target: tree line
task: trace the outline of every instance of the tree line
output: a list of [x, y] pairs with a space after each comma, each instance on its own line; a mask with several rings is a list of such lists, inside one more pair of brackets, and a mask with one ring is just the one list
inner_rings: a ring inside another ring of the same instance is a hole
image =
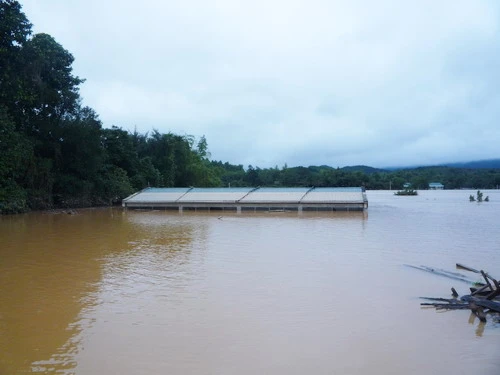
[[289, 167], [285, 166], [281, 168], [276, 167], [263, 169], [250, 166], [245, 170], [242, 165], [236, 166], [225, 163], [212, 161], [212, 164], [224, 170], [220, 176], [223, 186], [259, 186], [280, 187], [309, 186], [324, 187], [328, 186], [341, 187], [361, 186], [371, 190], [399, 190], [404, 188], [405, 184], [409, 183], [412, 188], [421, 190], [428, 189], [431, 182], [440, 182], [448, 189], [497, 189], [500, 185], [500, 169], [473, 169], [446, 167], [425, 167], [397, 170], [385, 170], [362, 166], [335, 168], [329, 166]]
[[406, 182], [411, 182], [415, 188], [425, 188], [430, 181], [442, 182], [448, 188], [472, 187], [486, 189], [500, 185], [500, 170], [470, 170], [454, 168], [428, 168], [399, 171], [385, 171], [362, 167], [350, 169], [324, 166], [268, 168], [246, 167], [210, 160], [207, 141], [204, 136], [198, 139], [192, 136], [163, 133], [156, 130], [143, 134], [124, 130], [120, 127], [105, 128], [93, 109], [83, 105], [78, 88], [85, 81], [72, 73], [73, 56], [50, 35], [43, 33], [33, 34], [32, 26], [16, 0], [0, 0], [0, 213], [13, 213], [36, 209], [108, 205], [119, 201], [133, 192], [149, 186], [165, 187], [184, 186], [214, 187], [225, 186], [364, 186], [368, 189], [400, 188]]

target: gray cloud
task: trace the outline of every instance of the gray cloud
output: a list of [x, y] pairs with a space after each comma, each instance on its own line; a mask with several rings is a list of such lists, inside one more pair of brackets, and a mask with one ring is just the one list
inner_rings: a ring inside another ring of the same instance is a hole
[[322, 1], [304, 0], [239, 2], [231, 0], [209, 2], [200, 0], [174, 1], [146, 0], [142, 2], [127, 0], [49, 1], [23, 0], [23, 8], [37, 32], [48, 32], [75, 56], [75, 73], [87, 79], [81, 90], [85, 104], [95, 108], [106, 126], [116, 125], [145, 132], [155, 129], [199, 136], [206, 135], [213, 158], [234, 163], [266, 167], [277, 165], [342, 165], [365, 164], [379, 166], [446, 162], [498, 157], [499, 132], [496, 125], [500, 108], [498, 63], [500, 59], [500, 5], [495, 1]]

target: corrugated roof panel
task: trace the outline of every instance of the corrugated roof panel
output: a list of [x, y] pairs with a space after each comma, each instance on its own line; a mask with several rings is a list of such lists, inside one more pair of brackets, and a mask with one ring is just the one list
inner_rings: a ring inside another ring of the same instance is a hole
[[191, 189], [192, 188], [187, 187], [179, 188], [163, 188], [149, 187], [151, 188], [144, 189], [143, 192], [147, 192], [162, 193], [160, 192], [167, 193], [184, 193]]
[[280, 192], [287, 192], [285, 193], [294, 192], [301, 192], [305, 193], [312, 188], [306, 187], [260, 187], [256, 189], [256, 191], [261, 192], [267, 193], [269, 192], [273, 193]]
[[260, 188], [254, 191], [253, 191], [241, 200], [242, 203], [263, 202], [275, 202], [284, 203], [286, 202], [295, 203], [299, 202], [304, 195], [311, 188]]
[[364, 198], [361, 191], [357, 192], [327, 191], [317, 191], [313, 190], [304, 197], [301, 201], [301, 203], [321, 203], [344, 202], [363, 202]]
[[215, 188], [192, 188], [189, 193], [197, 193], [201, 192], [206, 193], [240, 193], [242, 192], [247, 193], [253, 189], [254, 188], [246, 187], [219, 187]]
[[318, 187], [311, 191], [328, 192], [362, 192], [362, 188], [360, 187]]
[[222, 189], [218, 190], [213, 189], [193, 189], [179, 199], [179, 202], [235, 202], [240, 199], [244, 197], [251, 189], [232, 189], [227, 191]]
[[187, 190], [180, 192], [164, 192], [156, 191], [152, 192], [148, 191], [141, 192], [138, 194], [127, 199], [127, 202], [174, 202], [180, 198]]

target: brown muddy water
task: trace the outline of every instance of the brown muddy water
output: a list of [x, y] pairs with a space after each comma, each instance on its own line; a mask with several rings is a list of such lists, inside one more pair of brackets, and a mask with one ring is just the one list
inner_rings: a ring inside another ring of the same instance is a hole
[[388, 191], [367, 192], [370, 206], [366, 213], [242, 213], [183, 213], [156, 211], [123, 211], [119, 209], [82, 209], [75, 215], [35, 213], [0, 218], [0, 374], [45, 373], [76, 374], [435, 374], [500, 374], [500, 324], [490, 321], [485, 325], [471, 318], [468, 311], [438, 312], [420, 307], [419, 296], [447, 297], [452, 285], [461, 293], [467, 292], [468, 284], [407, 268], [403, 264], [424, 265], [452, 270], [457, 261], [487, 271], [500, 278], [500, 191], [485, 191], [491, 202], [469, 203], [469, 191], [422, 191], [418, 197], [397, 197]]

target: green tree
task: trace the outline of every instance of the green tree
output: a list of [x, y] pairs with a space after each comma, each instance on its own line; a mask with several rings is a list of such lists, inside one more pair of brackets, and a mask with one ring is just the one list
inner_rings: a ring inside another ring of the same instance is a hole
[[245, 181], [248, 185], [249, 186], [256, 187], [261, 185], [261, 182], [259, 176], [258, 170], [257, 170], [251, 165], [249, 165], [246, 173], [245, 180]]
[[21, 124], [29, 133], [44, 137], [46, 141], [51, 141], [52, 130], [59, 125], [58, 122], [64, 118], [73, 117], [79, 110], [79, 86], [84, 80], [72, 75], [72, 65], [74, 57], [49, 35], [44, 33], [35, 35], [25, 43], [20, 51], [24, 74], [23, 81], [22, 94], [16, 108], [17, 114], [23, 118]]
[[22, 186], [24, 176], [26, 172], [26, 166], [28, 162], [32, 157], [32, 146], [29, 140], [22, 134], [16, 131], [14, 123], [8, 115], [6, 109], [0, 105], [0, 213], [12, 213], [23, 212], [28, 209], [27, 196], [27, 192]]
[[54, 203], [69, 202], [78, 206], [91, 205], [94, 200], [96, 187], [102, 170], [105, 158], [105, 151], [101, 144], [101, 123], [93, 109], [86, 107], [80, 110], [74, 118], [61, 121], [58, 131], [58, 138], [56, 142], [57, 155], [54, 159], [54, 172], [55, 178], [52, 194], [55, 199]]
[[209, 151], [208, 150], [208, 144], [205, 136], [203, 135], [198, 142], [197, 147], [197, 153], [201, 159], [207, 159], [211, 156]]
[[0, 0], [0, 103], [6, 106], [9, 111], [14, 107], [16, 102], [20, 99], [21, 93], [21, 77], [23, 69], [23, 65], [21, 60], [20, 51], [31, 33], [31, 25], [25, 15], [21, 10], [21, 6], [18, 1], [8, 0]]
[[118, 167], [110, 165], [105, 167], [102, 175], [102, 179], [99, 184], [99, 197], [105, 201], [105, 203], [110, 205], [121, 200], [131, 194], [133, 190], [128, 177], [126, 171]]
[[133, 176], [139, 173], [139, 157], [135, 146], [134, 145], [134, 137], [126, 131], [118, 127], [114, 126], [111, 129], [102, 129], [101, 141], [107, 156], [107, 163], [114, 165], [121, 168], [126, 171], [129, 176]]

